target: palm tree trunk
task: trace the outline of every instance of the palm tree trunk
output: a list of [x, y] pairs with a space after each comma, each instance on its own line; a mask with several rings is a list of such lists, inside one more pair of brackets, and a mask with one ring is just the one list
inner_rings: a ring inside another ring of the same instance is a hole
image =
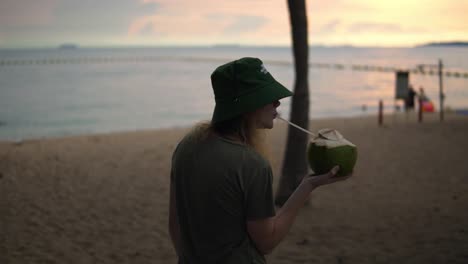
[[[288, 0], [288, 4], [292, 34], [293, 49], [295, 66], [295, 78], [294, 93], [292, 100], [290, 115], [291, 122], [295, 123], [308, 130], [309, 112], [308, 70], [308, 30], [306, 8], [305, 0]], [[279, 206], [283, 205], [298, 185], [303, 176], [308, 173], [308, 166], [306, 158], [306, 153], [308, 141], [308, 136], [304, 133], [296, 129], [288, 127], [287, 143], [283, 163], [282, 173], [274, 203]]]

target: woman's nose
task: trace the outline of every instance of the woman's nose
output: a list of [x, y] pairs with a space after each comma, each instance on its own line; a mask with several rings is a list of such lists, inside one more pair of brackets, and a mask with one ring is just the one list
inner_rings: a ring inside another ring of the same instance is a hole
[[278, 108], [280, 104], [279, 100], [275, 100], [277, 101], [273, 102], [273, 106], [276, 108], [277, 106]]

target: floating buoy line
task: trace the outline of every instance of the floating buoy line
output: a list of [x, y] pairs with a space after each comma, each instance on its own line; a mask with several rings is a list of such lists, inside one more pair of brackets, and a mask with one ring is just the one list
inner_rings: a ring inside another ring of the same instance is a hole
[[[40, 65], [76, 64], [100, 64], [123, 63], [150, 63], [159, 62], [167, 60], [190, 61], [221, 62], [225, 61], [226, 59], [186, 57], [148, 56], [143, 56], [139, 57], [83, 57], [61, 58], [24, 59], [0, 59], [0, 67], [11, 66]], [[349, 65], [333, 63], [314, 63], [309, 63], [310, 68], [320, 69], [341, 70], [363, 71], [372, 72], [387, 72], [392, 73], [400, 71], [407, 71], [412, 74], [429, 75], [439, 75], [439, 71], [432, 69], [425, 69], [420, 67], [410, 68], [403, 68], [387, 66], [363, 65], [359, 65], [355, 64]], [[442, 74], [446, 77], [461, 78], [468, 78], [468, 72], [464, 72], [453, 70], [444, 70]], [[292, 65], [293, 62], [273, 60], [265, 60], [266, 63], [277, 65]]]

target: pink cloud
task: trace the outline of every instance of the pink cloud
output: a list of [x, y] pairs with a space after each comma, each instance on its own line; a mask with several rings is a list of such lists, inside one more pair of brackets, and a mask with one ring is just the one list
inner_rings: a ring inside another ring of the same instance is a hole
[[[289, 23], [286, 3], [266, 0], [258, 1], [243, 0], [235, 1], [227, 1], [220, 4], [219, 0], [207, 0], [203, 1], [183, 0], [142, 0], [142, 4], [157, 3], [157, 9], [154, 14], [135, 18], [128, 28], [128, 36], [138, 36], [152, 34], [170, 36], [174, 38], [197, 38], [201, 39], [223, 37], [229, 34], [253, 38], [261, 38], [276, 32], [283, 34], [289, 39]], [[151, 27], [150, 33], [146, 30]]]
[[49, 24], [53, 22], [54, 16], [53, 12], [58, 3], [58, 0], [37, 0], [33, 1], [23, 0], [2, 0], [0, 3], [0, 23], [2, 26], [17, 27], [30, 26], [45, 25]]

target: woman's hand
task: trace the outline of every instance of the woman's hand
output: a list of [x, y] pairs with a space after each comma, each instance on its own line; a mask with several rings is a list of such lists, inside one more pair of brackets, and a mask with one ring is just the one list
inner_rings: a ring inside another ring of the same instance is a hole
[[328, 173], [320, 175], [311, 174], [304, 177], [301, 183], [301, 184], [305, 184], [309, 185], [313, 188], [319, 187], [320, 186], [329, 184], [345, 180], [351, 177], [352, 173], [345, 176], [337, 176], [337, 174], [339, 170], [339, 166], [334, 166]]

